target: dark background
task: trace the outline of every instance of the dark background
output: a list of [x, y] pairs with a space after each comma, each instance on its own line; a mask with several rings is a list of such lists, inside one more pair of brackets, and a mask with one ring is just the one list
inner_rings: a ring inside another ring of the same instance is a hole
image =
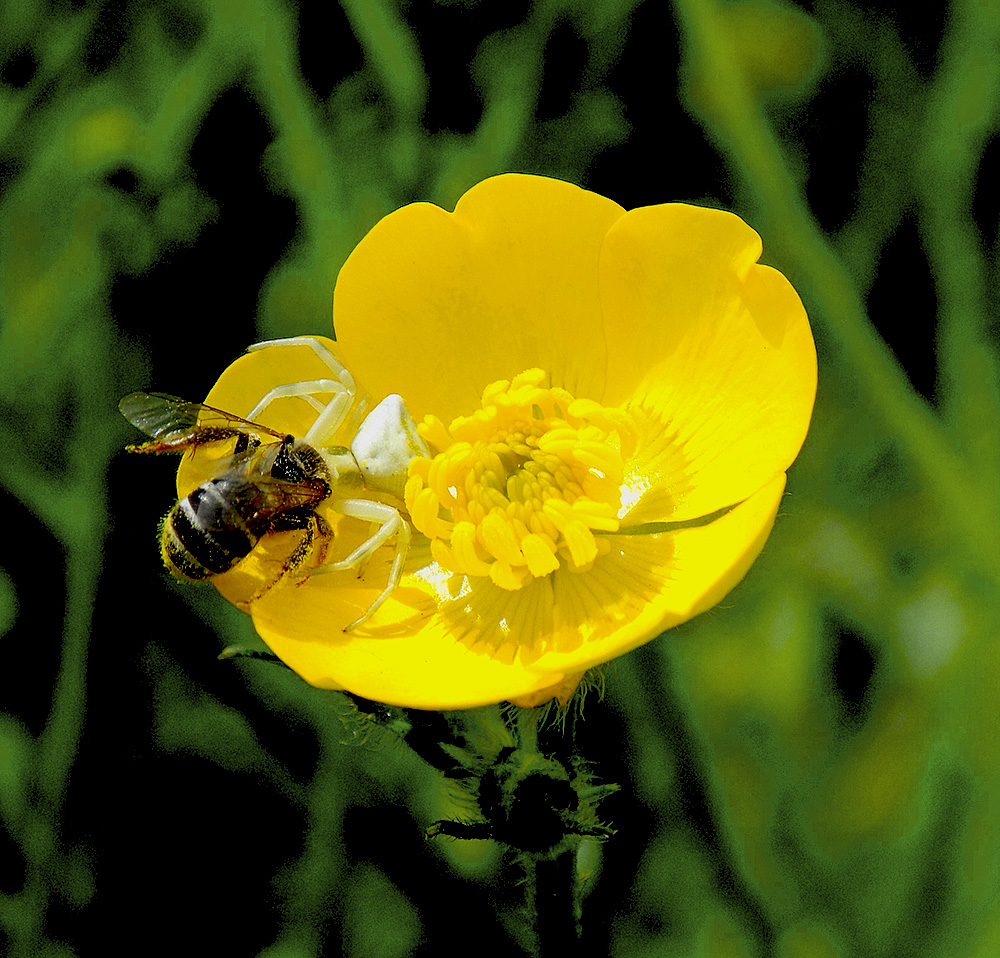
[[[412, 200], [449, 206], [480, 178], [510, 169], [564, 177], [630, 208], [679, 199], [736, 210], [763, 234], [765, 257], [795, 282], [815, 323], [822, 375], [813, 432], [789, 479], [790, 498], [761, 561], [721, 608], [609, 666], [605, 700], [589, 699], [579, 741], [603, 779], [623, 786], [601, 809], [620, 830], [601, 850], [598, 878], [585, 904], [585, 953], [599, 955], [988, 955], [998, 874], [994, 732], [996, 554], [965, 555], [952, 541], [954, 489], [935, 486], [904, 416], [951, 430], [939, 321], [964, 283], [990, 367], [998, 205], [988, 183], [996, 151], [995, 112], [972, 118], [931, 152], [922, 147], [961, 51], [944, 40], [974, 29], [944, 5], [827, 3], [726, 5], [734, 27], [725, 56], [741, 65], [761, 129], [772, 131], [799, 213], [785, 211], [740, 134], [706, 93], [715, 81], [691, 25], [703, 4], [414, 2], [403, 4], [62, 3], [2, 13], [0, 368], [0, 820], [0, 927], [11, 956], [207, 953], [260, 956], [518, 954], [520, 890], [496, 847], [424, 840], [427, 824], [455, 813], [437, 776], [389, 738], [354, 744], [343, 704], [268, 663], [215, 661], [222, 645], [251, 638], [249, 624], [212, 591], [169, 582], [157, 557], [156, 526], [174, 498], [172, 467], [121, 452], [135, 437], [115, 411], [119, 396], [142, 387], [198, 398], [250, 341], [303, 332], [329, 333], [333, 281], [346, 253], [383, 214]], [[828, 293], [830, 272], [799, 228], [833, 256], [907, 376], [875, 391]], [[943, 215], [935, 204], [934, 157], [959, 185]], [[942, 249], [938, 214], [962, 224], [958, 245]], [[983, 525], [992, 529], [991, 487], [981, 486]], [[990, 107], [993, 73], [973, 57]]]

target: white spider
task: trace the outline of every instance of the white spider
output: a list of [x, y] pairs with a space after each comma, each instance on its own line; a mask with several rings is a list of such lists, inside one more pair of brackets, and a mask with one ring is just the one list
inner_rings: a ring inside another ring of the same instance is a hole
[[[271, 403], [280, 398], [301, 397], [319, 413], [302, 440], [320, 452], [331, 475], [330, 507], [344, 516], [379, 524], [370, 537], [343, 559], [322, 564], [307, 574], [313, 575], [357, 568], [395, 535], [395, 552], [386, 587], [362, 616], [345, 627], [346, 632], [366, 621], [392, 593], [400, 581], [411, 537], [410, 527], [397, 508], [380, 501], [343, 495], [341, 491], [361, 486], [375, 493], [384, 493], [402, 501], [409, 462], [415, 457], [430, 454], [399, 394], [388, 395], [366, 414], [367, 397], [358, 397], [355, 379], [320, 340], [304, 336], [265, 341], [250, 346], [248, 352], [277, 347], [309, 346], [330, 370], [331, 378], [294, 382], [272, 388], [245, 417], [256, 422]], [[348, 448], [332, 442], [345, 426], [356, 426]], [[333, 396], [323, 403], [317, 396]]]

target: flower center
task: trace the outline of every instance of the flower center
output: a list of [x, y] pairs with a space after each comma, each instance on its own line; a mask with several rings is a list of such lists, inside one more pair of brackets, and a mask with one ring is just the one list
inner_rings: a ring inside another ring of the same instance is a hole
[[470, 416], [456, 418], [447, 430], [438, 418], [429, 416], [417, 429], [432, 448], [442, 450], [432, 458], [418, 457], [410, 463], [405, 499], [414, 527], [430, 539], [433, 558], [446, 569], [470, 576], [486, 576], [503, 589], [516, 590], [565, 566], [572, 572], [586, 571], [609, 548], [607, 540], [594, 533], [618, 531], [624, 464], [636, 440], [624, 414], [587, 399], [576, 399], [564, 389], [540, 385], [548, 376], [540, 369], [531, 369], [511, 379], [490, 384], [483, 393], [482, 407]]

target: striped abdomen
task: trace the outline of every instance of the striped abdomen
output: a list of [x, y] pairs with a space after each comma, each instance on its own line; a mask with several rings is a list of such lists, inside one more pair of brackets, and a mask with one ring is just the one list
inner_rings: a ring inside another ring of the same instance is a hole
[[162, 556], [167, 567], [175, 576], [194, 580], [202, 580], [227, 571], [248, 555], [268, 528], [270, 522], [265, 518], [254, 518], [253, 499], [257, 492], [252, 482], [238, 476], [222, 476], [207, 482], [179, 501], [164, 521], [161, 536]]

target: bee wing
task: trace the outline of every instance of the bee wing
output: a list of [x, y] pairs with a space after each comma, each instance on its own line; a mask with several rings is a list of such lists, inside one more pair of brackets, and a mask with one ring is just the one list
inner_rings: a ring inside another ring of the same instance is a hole
[[284, 438], [284, 434], [205, 404], [192, 402], [163, 393], [136, 392], [123, 398], [119, 404], [119, 409], [125, 418], [155, 440], [129, 449], [133, 451], [152, 452], [182, 452], [199, 444], [230, 439], [242, 433]]
[[329, 496], [329, 488], [323, 479], [311, 479], [295, 482], [264, 476], [246, 484], [238, 495], [242, 500], [237, 507], [241, 514], [248, 519], [268, 519], [294, 508], [313, 508]]
[[278, 455], [285, 443], [276, 441], [261, 445], [255, 444], [246, 449], [236, 451], [226, 464], [225, 472], [254, 478], [255, 480], [271, 478], [269, 474]]

